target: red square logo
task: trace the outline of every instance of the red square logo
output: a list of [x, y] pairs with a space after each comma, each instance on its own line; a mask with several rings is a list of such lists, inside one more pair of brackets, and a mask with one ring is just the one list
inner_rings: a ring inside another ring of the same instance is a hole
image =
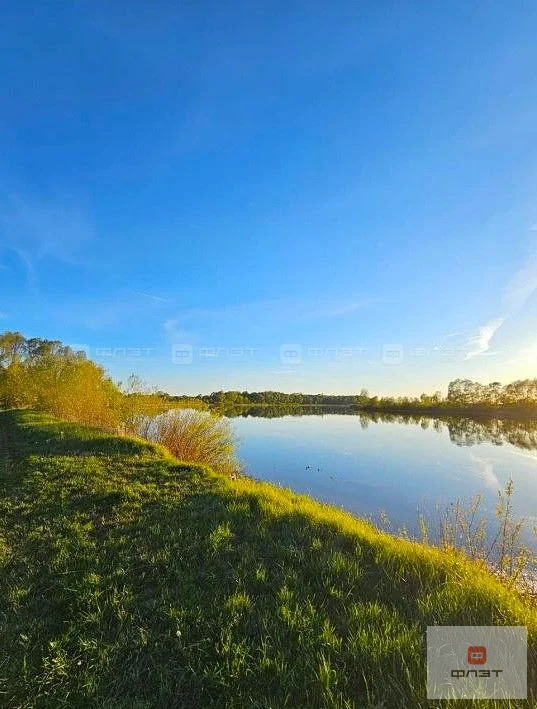
[[468, 663], [475, 665], [481, 665], [486, 663], [486, 647], [482, 646], [470, 646], [468, 649]]

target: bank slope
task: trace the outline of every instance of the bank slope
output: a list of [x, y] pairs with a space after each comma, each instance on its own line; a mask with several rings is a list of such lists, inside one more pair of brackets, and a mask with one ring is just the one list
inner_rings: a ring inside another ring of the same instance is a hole
[[11, 707], [100, 707], [138, 709], [153, 707], [428, 707], [425, 697], [425, 628], [430, 624], [527, 625], [531, 640], [530, 665], [535, 666], [537, 612], [475, 565], [418, 544], [395, 539], [340, 511], [268, 485], [245, 479], [231, 481], [202, 468], [179, 463], [156, 445], [118, 437], [28, 411], [0, 411], [0, 705]]

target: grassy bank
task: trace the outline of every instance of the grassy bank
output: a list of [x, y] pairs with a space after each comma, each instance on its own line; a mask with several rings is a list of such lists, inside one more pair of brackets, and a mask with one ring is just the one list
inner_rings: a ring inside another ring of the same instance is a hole
[[[230, 480], [203, 468], [178, 463], [160, 447], [133, 439], [120, 438], [27, 411], [7, 411], [0, 414], [0, 705], [8, 707], [100, 707], [134, 709], [153, 707], [412, 707], [431, 706], [425, 699], [425, 626], [432, 624], [527, 625], [531, 641], [530, 666], [536, 668], [537, 612], [487, 573], [459, 557], [385, 535], [351, 516], [303, 497], [246, 479]], [[496, 706], [530, 706], [530, 702], [502, 702]]]

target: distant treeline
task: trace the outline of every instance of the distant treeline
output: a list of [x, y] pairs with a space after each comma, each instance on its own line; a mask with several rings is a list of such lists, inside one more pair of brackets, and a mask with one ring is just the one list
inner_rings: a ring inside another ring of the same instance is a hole
[[288, 404], [306, 406], [353, 406], [356, 402], [356, 395], [337, 395], [321, 394], [285, 393], [274, 391], [253, 392], [225, 391], [220, 391], [198, 397], [211, 406], [248, 405], [266, 405], [275, 406]]
[[241, 391], [220, 391], [196, 397], [211, 407], [226, 411], [238, 410], [242, 407], [285, 407], [290, 410], [294, 407], [341, 407], [346, 409], [380, 411], [446, 411], [482, 411], [486, 412], [513, 411], [537, 408], [537, 379], [519, 380], [503, 386], [498, 382], [483, 384], [466, 379], [456, 379], [449, 384], [446, 398], [439, 390], [431, 394], [424, 393], [416, 397], [394, 397], [370, 395], [366, 389], [362, 389], [360, 393], [348, 395], [289, 393], [273, 391], [253, 392]]

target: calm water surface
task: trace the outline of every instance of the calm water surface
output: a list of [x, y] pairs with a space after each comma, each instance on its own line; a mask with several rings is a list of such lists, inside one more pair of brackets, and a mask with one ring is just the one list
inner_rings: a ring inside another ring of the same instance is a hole
[[527, 517], [530, 525], [537, 525], [537, 424], [494, 421], [483, 423], [460, 419], [447, 422], [424, 419], [409, 422], [373, 420], [367, 416], [329, 414], [265, 418], [257, 416], [231, 418], [238, 441], [238, 454], [248, 474], [292, 489], [344, 508], [356, 514], [378, 519], [380, 509], [384, 511], [396, 529], [406, 526], [411, 532], [417, 532], [417, 513], [424, 512], [433, 520], [438, 520], [438, 510], [459, 498], [468, 499], [478, 494], [483, 495], [483, 509], [492, 519], [499, 489], [511, 478], [515, 484], [514, 509], [516, 515]]

